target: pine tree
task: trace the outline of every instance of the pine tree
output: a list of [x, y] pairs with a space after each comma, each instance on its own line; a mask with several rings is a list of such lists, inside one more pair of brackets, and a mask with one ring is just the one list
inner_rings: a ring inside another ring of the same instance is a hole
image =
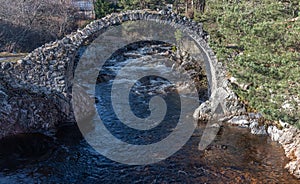
[[112, 4], [104, 0], [97, 0], [94, 2], [94, 6], [96, 18], [97, 19], [101, 18], [107, 15], [108, 14], [109, 14], [114, 10], [110, 7], [112, 7]]

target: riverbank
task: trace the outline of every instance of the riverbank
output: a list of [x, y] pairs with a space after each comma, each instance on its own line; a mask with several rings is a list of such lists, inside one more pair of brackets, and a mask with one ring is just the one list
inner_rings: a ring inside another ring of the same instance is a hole
[[264, 125], [264, 118], [260, 114], [250, 113], [246, 116], [236, 116], [229, 120], [228, 123], [237, 126], [249, 128], [252, 134], [259, 135], [267, 135], [274, 141], [279, 143], [283, 148], [286, 156], [289, 160], [285, 167], [290, 173], [300, 179], [300, 130], [287, 123], [280, 121], [280, 124], [276, 126], [272, 125]]
[[[244, 112], [245, 113], [227, 116], [223, 114], [218, 120], [217, 125], [213, 124], [214, 125], [208, 124], [208, 128], [215, 126], [219, 127], [223, 124], [228, 124], [233, 126], [237, 126], [243, 128], [248, 128], [251, 133], [258, 136], [270, 136], [271, 140], [277, 142], [281, 145], [284, 150], [286, 156], [289, 160], [285, 167], [290, 173], [300, 179], [300, 130], [293, 126], [287, 123], [280, 121], [275, 125], [271, 122], [264, 118], [262, 114], [258, 113]], [[214, 109], [217, 107], [214, 107], [210, 100], [209, 100], [201, 104], [199, 108], [195, 111], [193, 115], [196, 120], [202, 121], [209, 122], [215, 115], [212, 109]]]
[[[285, 155], [289, 158], [289, 162], [286, 166], [290, 173], [300, 178], [300, 117], [299, 104], [300, 78], [299, 63], [300, 53], [299, 30], [300, 26], [299, 11], [299, 1], [295, 0], [289, 1], [276, 1], [272, 0], [252, 1], [241, 1], [237, 2], [229, 1], [208, 0], [205, 13], [196, 15], [195, 19], [199, 21], [203, 22], [205, 30], [209, 32], [210, 38], [209, 43], [216, 54], [219, 61], [226, 66], [228, 79], [231, 84], [231, 88], [238, 96], [240, 100], [245, 106], [248, 113], [226, 118], [230, 124], [250, 128], [251, 133], [269, 135], [273, 141], [279, 142], [285, 150]], [[205, 108], [203, 105], [203, 117], [207, 117], [204, 112]]]

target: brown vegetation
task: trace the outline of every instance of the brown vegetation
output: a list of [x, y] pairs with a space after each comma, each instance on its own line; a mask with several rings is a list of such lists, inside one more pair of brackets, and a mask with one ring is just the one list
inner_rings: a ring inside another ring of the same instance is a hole
[[13, 0], [9, 1], [5, 0], [0, 0], [1, 5], [0, 8], [0, 51], [6, 51], [11, 52], [18, 51], [30, 51], [46, 42], [57, 39], [70, 32], [76, 28], [76, 17], [74, 17], [76, 10], [72, 5], [70, 0], [23, 0], [25, 1]]

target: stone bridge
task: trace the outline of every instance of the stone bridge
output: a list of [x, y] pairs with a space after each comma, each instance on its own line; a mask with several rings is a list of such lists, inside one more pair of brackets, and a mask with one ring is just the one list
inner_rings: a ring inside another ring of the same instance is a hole
[[[46, 44], [36, 49], [24, 58], [16, 62], [0, 62], [0, 138], [18, 133], [33, 132], [50, 133], [64, 122], [69, 122], [74, 123], [74, 113], [71, 104], [75, 61], [79, 50], [83, 46], [87, 40], [92, 40], [106, 29], [127, 22], [137, 21], [141, 20], [156, 23], [160, 25], [167, 25], [181, 31], [190, 37], [201, 51], [205, 66], [209, 87], [210, 98], [197, 109], [194, 114], [195, 118], [206, 117], [203, 115], [210, 115], [221, 105], [226, 116], [237, 114], [245, 111], [243, 107], [239, 102], [236, 95], [230, 90], [225, 68], [216, 58], [205, 39], [207, 35], [204, 33], [202, 25], [184, 17], [170, 13], [161, 13], [142, 10], [138, 11], [130, 11], [116, 14], [112, 14], [101, 19], [92, 22], [84, 28], [70, 34], [60, 40]], [[294, 157], [295, 153], [299, 153], [295, 149], [299, 150], [298, 142], [294, 137], [300, 134], [295, 128], [291, 127], [280, 130], [275, 126], [268, 126], [268, 132], [272, 139], [278, 141], [283, 145], [286, 154], [289, 158]], [[286, 166], [290, 172], [299, 178], [300, 176], [300, 154]], [[85, 114], [89, 113], [90, 109], [82, 109], [81, 114]], [[247, 117], [242, 122], [248, 121]]]
[[[46, 44], [36, 49], [24, 58], [16, 62], [1, 62], [1, 75], [6, 76], [6, 80], [13, 88], [22, 89], [26, 88], [30, 93], [43, 94], [51, 100], [49, 96], [54, 95], [54, 101], [57, 101], [64, 115], [63, 119], [67, 119], [71, 112], [70, 104], [72, 83], [74, 72], [74, 62], [79, 48], [83, 45], [86, 40], [91, 39], [104, 30], [110, 27], [118, 25], [126, 22], [142, 20], [156, 23], [162, 25], [168, 25], [176, 29], [180, 30], [191, 38], [201, 50], [205, 63], [206, 72], [209, 84], [209, 88], [210, 100], [202, 105], [195, 114], [195, 118], [201, 117], [201, 112], [212, 108], [221, 102], [224, 112], [227, 114], [237, 113], [241, 108], [237, 108], [238, 104], [237, 97], [228, 87], [229, 84], [226, 78], [226, 71], [221, 62], [218, 62], [213, 52], [210, 48], [205, 40], [206, 34], [203, 30], [202, 23], [197, 23], [185, 17], [170, 13], [165, 13], [151, 12], [143, 10], [131, 11], [109, 15], [99, 20], [93, 21], [84, 28], [70, 34], [60, 40]], [[42, 120], [32, 118], [26, 126], [29, 127], [33, 124], [43, 124], [44, 121], [50, 121], [45, 118]], [[46, 127], [51, 127], [56, 123], [48, 124]], [[59, 100], [56, 99], [59, 95]]]

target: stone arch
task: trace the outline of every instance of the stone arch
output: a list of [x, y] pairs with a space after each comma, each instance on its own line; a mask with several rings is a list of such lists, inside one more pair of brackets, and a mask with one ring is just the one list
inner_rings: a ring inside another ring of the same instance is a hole
[[[171, 26], [182, 31], [193, 39], [197, 45], [202, 51], [205, 62], [206, 61], [205, 65], [208, 76], [208, 79], [210, 87], [210, 92], [212, 93], [223, 83], [221, 82], [217, 83], [218, 79], [225, 79], [225, 71], [221, 63], [218, 62], [213, 52], [205, 40], [207, 36], [206, 32], [203, 31], [203, 27], [202, 23], [197, 23], [185, 17], [174, 14], [163, 14], [156, 12], [151, 12], [143, 10], [138, 11], [129, 11], [122, 13], [117, 13], [109, 15], [99, 20], [94, 21], [81, 30], [78, 30], [77, 32], [67, 36], [64, 38], [66, 42], [77, 43], [77, 50], [83, 42], [99, 32], [109, 27], [114, 26], [130, 21], [137, 21], [142, 20], [155, 22], [159, 24], [166, 24]], [[217, 70], [220, 72], [215, 72]], [[219, 69], [216, 69], [217, 66]]]
[[[74, 58], [78, 50], [85, 40], [91, 38], [96, 34], [109, 27], [127, 22], [140, 20], [156, 22], [160, 24], [167, 24], [182, 31], [191, 37], [203, 52], [203, 56], [205, 60], [206, 71], [210, 88], [211, 97], [210, 104], [214, 104], [221, 102], [225, 112], [228, 113], [235, 113], [237, 109], [233, 107], [237, 105], [237, 98], [234, 94], [228, 87], [228, 82], [226, 78], [226, 71], [221, 62], [218, 62], [216, 57], [206, 41], [205, 40], [206, 34], [203, 30], [202, 23], [198, 23], [187, 18], [175, 14], [167, 13], [152, 12], [144, 10], [135, 10], [121, 13], [115, 13], [98, 20], [93, 21], [84, 28], [70, 34], [60, 40], [46, 44], [36, 49], [24, 58], [15, 63], [1, 63], [1, 67], [5, 73], [17, 79], [22, 84], [29, 84], [40, 88], [37, 90], [50, 91], [55, 91], [61, 93], [67, 98], [71, 97], [70, 90], [72, 87], [72, 81], [74, 65]], [[218, 102], [213, 102], [216, 98]]]

